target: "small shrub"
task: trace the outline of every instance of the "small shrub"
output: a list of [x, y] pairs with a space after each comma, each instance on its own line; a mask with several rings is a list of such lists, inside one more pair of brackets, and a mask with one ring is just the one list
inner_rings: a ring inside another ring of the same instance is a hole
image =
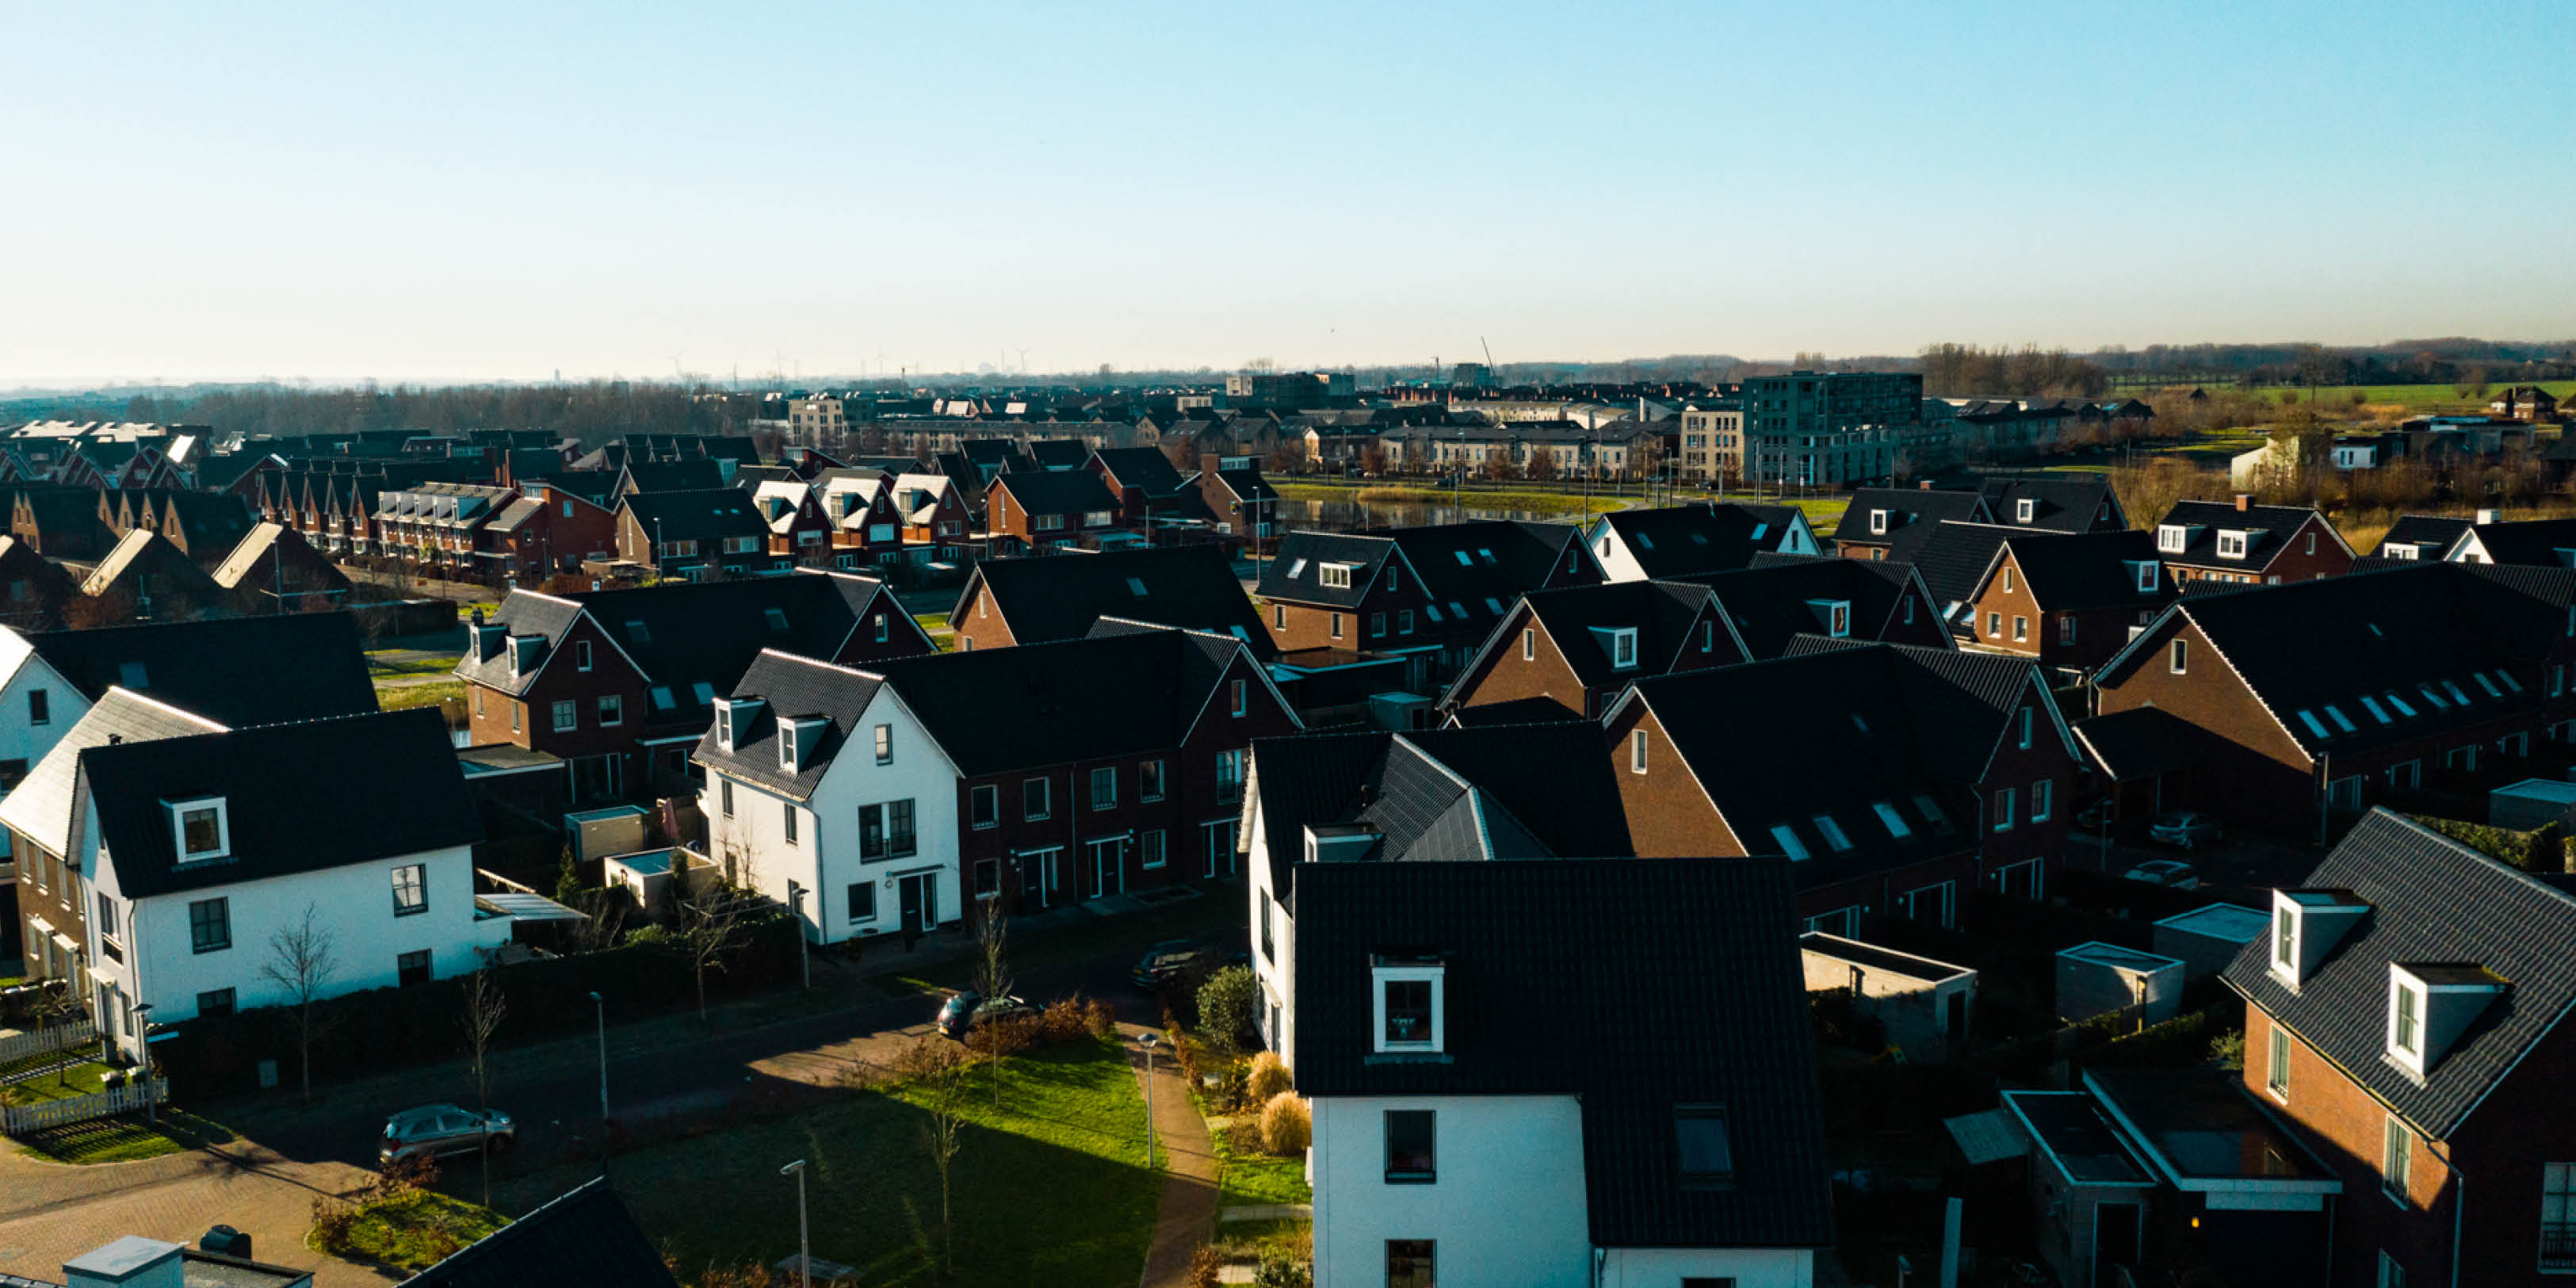
[[357, 1209], [328, 1195], [317, 1195], [311, 1202], [313, 1222], [308, 1244], [318, 1251], [338, 1256], [347, 1250], [350, 1233], [358, 1215]]
[[1091, 999], [1083, 1006], [1083, 1017], [1089, 1036], [1096, 1038], [1109, 1038], [1116, 1034], [1116, 1023], [1114, 1011], [1108, 1003], [1099, 999]]
[[1080, 1000], [1068, 998], [1055, 1001], [1036, 1017], [1038, 1035], [1042, 1041], [1050, 1045], [1062, 1045], [1082, 1040], [1089, 1035], [1089, 1026], [1084, 1005]]
[[1259, 1121], [1264, 1148], [1271, 1154], [1285, 1157], [1299, 1155], [1309, 1146], [1311, 1126], [1309, 1108], [1304, 1100], [1292, 1092], [1283, 1092], [1264, 1104]]
[[1245, 1035], [1251, 1031], [1262, 998], [1257, 977], [1247, 967], [1233, 966], [1217, 971], [1198, 991], [1199, 1035], [1213, 1047], [1229, 1057], [1235, 1053]]
[[1189, 1288], [1216, 1288], [1224, 1262], [1221, 1256], [1212, 1246], [1203, 1245], [1194, 1251], [1188, 1273]]
[[1248, 1113], [1227, 1118], [1223, 1129], [1227, 1148], [1231, 1154], [1248, 1157], [1260, 1154], [1265, 1147], [1258, 1118]]
[[1246, 1095], [1247, 1066], [1241, 1061], [1229, 1061], [1215, 1070], [1215, 1082], [1208, 1092], [1218, 1106], [1231, 1110], [1239, 1106], [1265, 1104], [1265, 1100], [1247, 1100]]
[[1250, 1064], [1244, 1087], [1245, 1096], [1252, 1103], [1266, 1104], [1279, 1093], [1293, 1089], [1293, 1078], [1284, 1063], [1275, 1052], [1264, 1051], [1255, 1055]]
[[1256, 1269], [1253, 1282], [1256, 1288], [1312, 1288], [1312, 1271], [1308, 1264], [1279, 1250], [1265, 1250]]
[[2222, 1034], [2210, 1043], [2210, 1058], [2220, 1068], [2232, 1071], [2240, 1071], [2244, 1068], [2245, 1033], [2240, 1029]]
[[364, 1205], [371, 1205], [394, 1201], [435, 1186], [441, 1174], [436, 1160], [432, 1156], [421, 1155], [384, 1164], [378, 1174], [370, 1181]]

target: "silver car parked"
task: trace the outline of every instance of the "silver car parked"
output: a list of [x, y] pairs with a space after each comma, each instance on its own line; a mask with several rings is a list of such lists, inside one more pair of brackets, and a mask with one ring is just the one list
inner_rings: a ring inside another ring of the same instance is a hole
[[515, 1143], [515, 1125], [510, 1116], [497, 1110], [482, 1114], [450, 1104], [439, 1104], [405, 1110], [388, 1117], [379, 1149], [380, 1164], [421, 1157], [476, 1153], [488, 1141], [491, 1152], [504, 1152]]

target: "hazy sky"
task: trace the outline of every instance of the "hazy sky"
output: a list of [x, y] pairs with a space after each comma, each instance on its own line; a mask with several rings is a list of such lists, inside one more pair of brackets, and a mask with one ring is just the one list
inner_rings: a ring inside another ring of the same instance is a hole
[[931, 1], [886, 5], [6, 4], [0, 19], [10, 78], [0, 118], [0, 378], [464, 377], [758, 372], [1029, 363], [1034, 369], [1457, 360], [1603, 359], [1671, 353], [1910, 352], [1935, 339], [2059, 343], [2576, 335], [2576, 116], [2563, 89], [2576, 4], [2434, 2], [1565, 4], [1016, 4]]

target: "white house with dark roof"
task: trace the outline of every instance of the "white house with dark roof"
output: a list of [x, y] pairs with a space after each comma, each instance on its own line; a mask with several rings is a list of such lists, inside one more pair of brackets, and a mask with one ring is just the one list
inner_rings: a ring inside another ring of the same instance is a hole
[[1747, 568], [1758, 554], [1814, 555], [1822, 553], [1803, 512], [1792, 506], [1713, 502], [1656, 509], [1615, 511], [1598, 517], [1585, 532], [1585, 540], [1605, 579], [1616, 583]]
[[[1834, 1227], [1809, 1019], [1801, 990], [1785, 862], [1534, 858], [1512, 863], [1316, 862], [1300, 874], [1295, 1082], [1311, 1104], [1316, 1288], [1433, 1285], [1806, 1288]], [[1615, 951], [1594, 935], [1562, 933], [1567, 926], [1617, 927]], [[1581, 1041], [1533, 1041], [1533, 1034], [1571, 1034]]]
[[715, 722], [691, 756], [707, 776], [700, 803], [707, 819], [709, 854], [737, 880], [795, 910], [809, 941], [828, 944], [883, 934], [915, 934], [964, 916], [958, 845], [958, 769], [891, 685], [875, 674], [774, 650], [764, 650], [715, 712]]
[[300, 926], [308, 914], [327, 941], [331, 966], [321, 977], [325, 996], [421, 981], [474, 970], [509, 937], [509, 921], [475, 907], [471, 848], [482, 832], [440, 716], [421, 709], [240, 729], [165, 723], [151, 737], [65, 740], [30, 782], [43, 790], [13, 793], [0, 812], [13, 831], [64, 823], [62, 851], [82, 873], [92, 1010], [101, 1030], [129, 1055], [140, 1055], [139, 1010], [161, 1024], [281, 1003], [286, 990], [263, 974], [276, 936]]

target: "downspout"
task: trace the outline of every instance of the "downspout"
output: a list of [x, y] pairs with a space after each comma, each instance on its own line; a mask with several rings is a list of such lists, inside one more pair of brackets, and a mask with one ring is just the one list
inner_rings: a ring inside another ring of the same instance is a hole
[[2460, 1268], [2465, 1207], [2465, 1175], [2448, 1155], [2436, 1147], [2429, 1134], [2426, 1138], [2427, 1150], [2442, 1161], [2450, 1174], [2454, 1185], [2454, 1229], [2451, 1242], [2451, 1270], [2448, 1282], [2451, 1288], [2459, 1288], [2461, 1283]]
[[2322, 848], [2326, 843], [2332, 807], [2331, 786], [2333, 780], [2331, 772], [2331, 753], [2319, 757], [2319, 769], [2322, 789], [2320, 793], [2317, 844]]

